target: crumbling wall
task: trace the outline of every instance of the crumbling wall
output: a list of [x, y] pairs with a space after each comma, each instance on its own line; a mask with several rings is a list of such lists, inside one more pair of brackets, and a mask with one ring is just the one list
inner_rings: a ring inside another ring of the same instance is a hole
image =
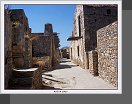
[[25, 37], [25, 46], [24, 59], [24, 68], [31, 68], [32, 66], [32, 41], [31, 41], [29, 36]]
[[42, 89], [42, 71], [43, 67], [42, 66], [38, 66], [40, 67], [34, 71], [32, 84], [32, 88], [35, 89]]
[[118, 26], [117, 21], [97, 31], [97, 40], [98, 38], [97, 42], [98, 58], [98, 64], [99, 76], [105, 80], [106, 81], [113, 84], [115, 86], [117, 86], [118, 80], [118, 72], [117, 74], [118, 70]]
[[51, 52], [51, 38], [49, 36], [39, 35], [39, 33], [35, 33], [37, 34], [33, 33], [34, 38], [36, 35], [36, 39], [32, 40], [32, 53], [33, 57], [37, 57], [50, 56]]
[[26, 68], [31, 67], [31, 42], [29, 40], [31, 39], [27, 39], [27, 37], [30, 38], [30, 33], [31, 35], [28, 23], [28, 20], [25, 14], [23, 9], [12, 9], [14, 10], [10, 10], [10, 16], [12, 24], [12, 35], [13, 33], [12, 40], [12, 52], [13, 60], [13, 64], [15, 68], [24, 68], [24, 67]]
[[12, 31], [11, 33], [12, 27], [12, 22], [10, 21], [10, 17], [9, 10], [5, 9], [4, 14], [4, 62], [5, 66], [4, 64], [5, 71], [4, 69], [5, 73], [4, 74], [5, 78], [5, 82], [4, 85], [5, 83], [5, 88], [9, 87], [8, 86], [8, 83], [12, 75], [11, 71], [12, 72], [13, 65], [12, 64]]
[[45, 57], [49, 56], [49, 60], [48, 63], [49, 65], [46, 64], [46, 66], [54, 68], [52, 67], [59, 63], [59, 52], [58, 54], [59, 46], [59, 39], [56, 32], [53, 32], [52, 24], [48, 23], [46, 25], [45, 23], [45, 28], [44, 33], [32, 33], [32, 53], [33, 57]]

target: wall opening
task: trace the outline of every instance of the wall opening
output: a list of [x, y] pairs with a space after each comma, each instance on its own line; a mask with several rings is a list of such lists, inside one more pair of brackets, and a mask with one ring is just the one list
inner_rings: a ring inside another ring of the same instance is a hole
[[79, 46], [77, 46], [78, 58], [79, 56]]
[[80, 14], [78, 17], [78, 25], [79, 29], [78, 27], [79, 31], [79, 36], [81, 36], [81, 27], [80, 18]]
[[72, 47], [71, 49], [71, 60], [72, 58]]

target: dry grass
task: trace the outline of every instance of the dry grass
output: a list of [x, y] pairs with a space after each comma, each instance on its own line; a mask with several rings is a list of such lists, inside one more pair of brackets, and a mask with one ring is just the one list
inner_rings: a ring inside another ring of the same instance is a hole
[[41, 66], [44, 66], [47, 61], [49, 61], [49, 56], [44, 56], [46, 57], [33, 57], [33, 64]]

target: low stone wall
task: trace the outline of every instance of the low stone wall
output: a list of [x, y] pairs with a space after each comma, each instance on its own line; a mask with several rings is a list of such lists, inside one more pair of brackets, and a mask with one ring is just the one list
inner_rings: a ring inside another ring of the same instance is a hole
[[10, 79], [10, 84], [9, 89], [41, 89], [42, 87], [42, 67], [38, 67], [38, 68], [21, 69], [13, 69], [12, 72], [12, 76], [13, 74], [11, 81]]
[[98, 38], [97, 42], [98, 58], [98, 62], [99, 76], [106, 81], [114, 85], [115, 86], [117, 86], [118, 80], [117, 76], [118, 76], [118, 48], [118, 35], [117, 22], [115, 22], [97, 31], [97, 40]]
[[98, 56], [97, 52], [93, 50], [94, 51], [90, 51], [89, 54], [89, 70], [92, 75], [97, 76], [98, 74]]
[[42, 66], [41, 66], [35, 70], [33, 76], [32, 88], [35, 89], [41, 89], [42, 87]]

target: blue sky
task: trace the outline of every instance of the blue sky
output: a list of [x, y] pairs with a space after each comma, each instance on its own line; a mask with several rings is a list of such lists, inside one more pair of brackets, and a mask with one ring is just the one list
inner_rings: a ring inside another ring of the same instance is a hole
[[30, 28], [32, 28], [32, 32], [44, 32], [44, 25], [47, 23], [52, 23], [53, 27], [53, 31], [56, 32], [61, 33], [59, 34], [58, 35], [60, 39], [60, 43], [61, 47], [64, 47], [69, 45], [69, 42], [67, 40], [68, 37], [70, 36], [73, 29], [73, 18], [75, 10], [75, 5], [10, 5], [10, 9], [24, 9], [26, 16], [27, 16]]

